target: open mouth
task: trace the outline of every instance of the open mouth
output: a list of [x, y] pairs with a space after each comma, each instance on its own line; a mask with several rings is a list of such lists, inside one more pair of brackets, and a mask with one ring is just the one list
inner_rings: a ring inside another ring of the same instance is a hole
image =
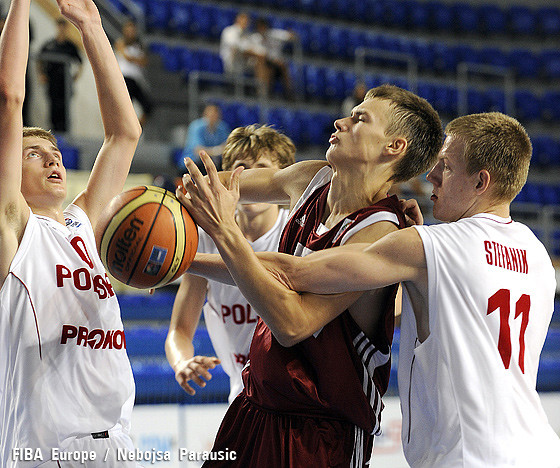
[[51, 180], [57, 180], [62, 181], [62, 179], [61, 174], [57, 172], [53, 172], [52, 174], [48, 176], [48, 179]]

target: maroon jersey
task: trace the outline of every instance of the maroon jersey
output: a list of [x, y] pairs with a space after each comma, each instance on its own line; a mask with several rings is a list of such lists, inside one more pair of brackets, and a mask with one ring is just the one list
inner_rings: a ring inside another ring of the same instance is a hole
[[[249, 366], [244, 369], [243, 376], [246, 396], [250, 402], [267, 410], [290, 414], [343, 420], [349, 422], [370, 434], [378, 434], [380, 427], [380, 415], [383, 407], [381, 397], [387, 389], [390, 369], [390, 350], [393, 334], [395, 285], [393, 293], [385, 306], [383, 325], [372, 339], [366, 337], [347, 310], [312, 336], [294, 346], [287, 348], [280, 345], [264, 322], [259, 319], [252, 342], [249, 357]], [[379, 221], [390, 221], [403, 228], [405, 221], [397, 197], [389, 197], [371, 206], [359, 210], [348, 216], [331, 229], [327, 229], [321, 224], [330, 185], [331, 168], [324, 168], [316, 176], [296, 206], [285, 228], [280, 242], [279, 251], [300, 256], [343, 244], [351, 235], [369, 225]]]

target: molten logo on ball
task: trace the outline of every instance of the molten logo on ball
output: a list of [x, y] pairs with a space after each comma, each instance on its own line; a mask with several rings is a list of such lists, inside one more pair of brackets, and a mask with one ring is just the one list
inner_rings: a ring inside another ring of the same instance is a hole
[[152, 288], [164, 286], [182, 275], [194, 258], [198, 243], [198, 234], [196, 225], [186, 210], [171, 192], [158, 187], [140, 186], [122, 193], [113, 199], [104, 211], [96, 227], [96, 242], [101, 259], [107, 269], [115, 278], [124, 283], [139, 288]]

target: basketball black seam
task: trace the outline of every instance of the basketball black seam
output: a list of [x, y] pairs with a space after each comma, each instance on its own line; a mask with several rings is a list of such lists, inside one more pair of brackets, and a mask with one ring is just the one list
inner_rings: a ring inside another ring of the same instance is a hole
[[157, 211], [155, 215], [149, 230], [146, 236], [143, 244], [139, 251], [139, 254], [137, 255], [137, 259], [132, 269], [129, 277], [126, 283], [128, 285], [140, 261], [141, 254], [142, 254], [147, 243], [156, 221], [164, 201], [166, 193], [164, 192]]
[[[109, 266], [108, 268], [110, 253], [109, 255], [110, 247], [113, 242], [114, 237], [116, 236], [119, 229], [122, 224], [121, 222], [114, 230], [109, 239], [107, 243], [107, 249], [106, 253], [103, 257], [105, 260], [107, 265], [106, 269], [110, 271]], [[119, 209], [117, 213], [119, 213], [125, 208], [133, 201], [137, 198], [143, 195], [147, 191], [147, 187], [143, 186], [145, 190], [139, 195], [133, 199], [130, 200], [124, 205]], [[100, 241], [100, 255], [101, 253], [101, 245], [103, 242], [103, 234]], [[110, 225], [112, 220], [110, 220], [105, 228], [107, 230]], [[117, 215], [115, 214], [113, 218]]]

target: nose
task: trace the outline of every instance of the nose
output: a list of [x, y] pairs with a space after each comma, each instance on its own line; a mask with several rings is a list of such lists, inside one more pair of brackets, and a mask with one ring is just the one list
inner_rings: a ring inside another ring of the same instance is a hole
[[427, 181], [431, 183], [435, 186], [438, 182], [440, 178], [438, 174], [438, 164], [436, 164], [430, 171], [427, 175], [426, 177]]
[[60, 161], [58, 157], [53, 154], [49, 153], [45, 160], [45, 164], [47, 167], [55, 165], [55, 166], [59, 166], [60, 165]]
[[347, 129], [348, 127], [345, 123], [345, 118], [339, 118], [341, 119], [336, 119], [334, 122], [334, 126], [336, 130], [343, 131]]

